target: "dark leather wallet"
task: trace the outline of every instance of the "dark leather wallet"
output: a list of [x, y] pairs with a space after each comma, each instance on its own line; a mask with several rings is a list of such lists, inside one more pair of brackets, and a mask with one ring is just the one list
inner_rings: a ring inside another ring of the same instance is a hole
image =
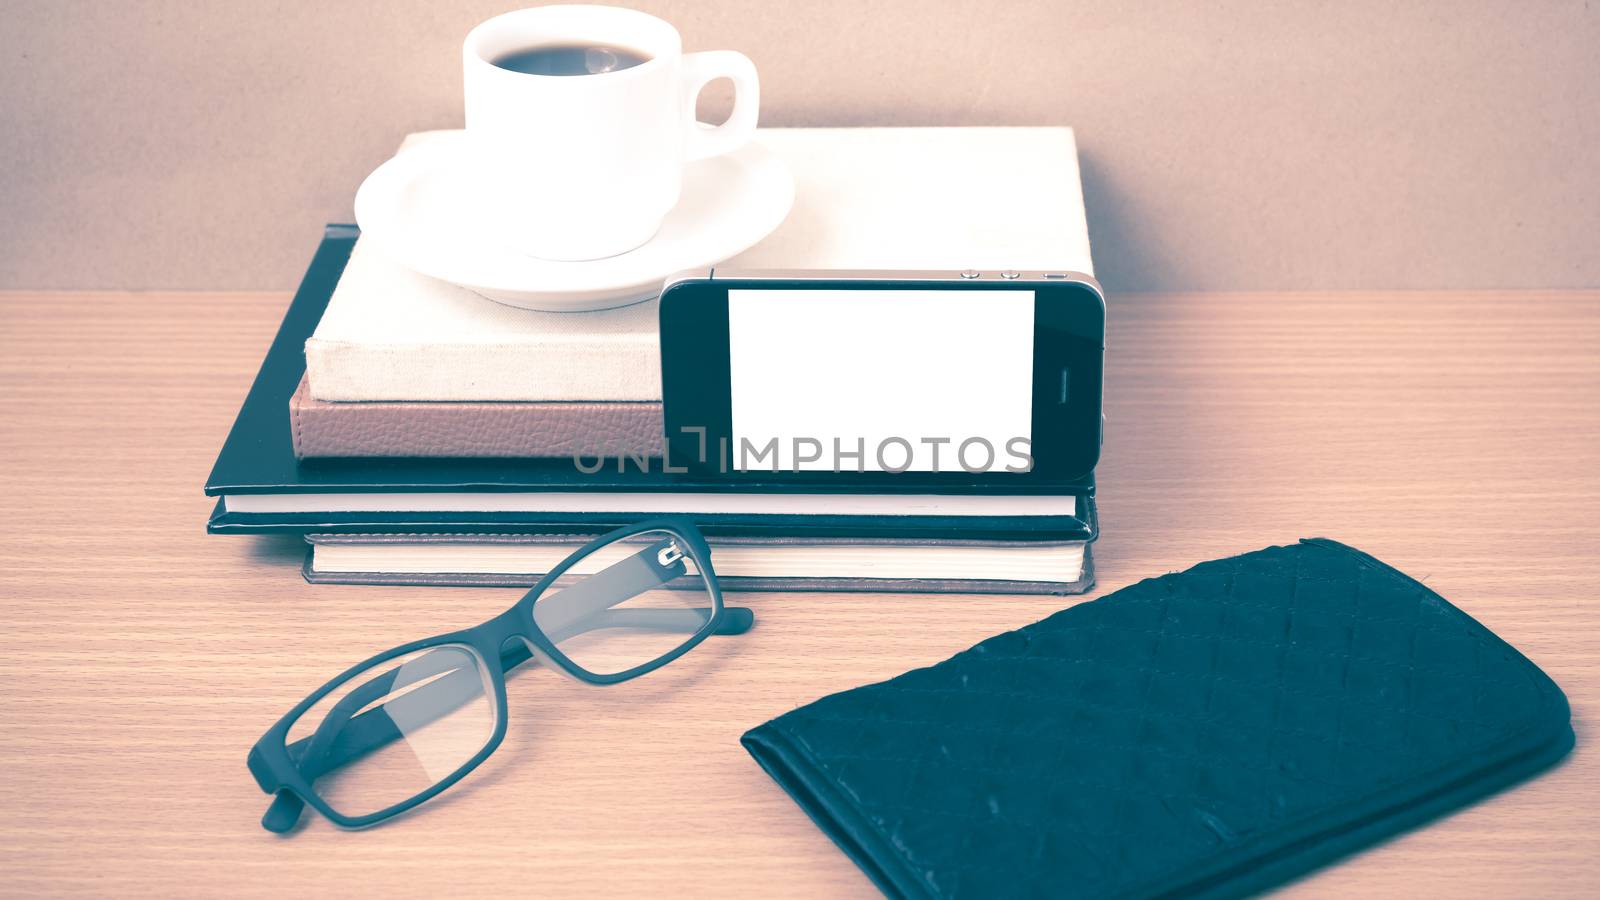
[[1488, 794], [1555, 763], [1573, 746], [1568, 705], [1560, 689], [1524, 656], [1422, 584], [1350, 546], [1317, 539], [1201, 564], [1184, 572], [1147, 580], [990, 639], [942, 663], [816, 701], [751, 730], [742, 742], [766, 770], [887, 894], [910, 897], [1239, 895], [1261, 889]]

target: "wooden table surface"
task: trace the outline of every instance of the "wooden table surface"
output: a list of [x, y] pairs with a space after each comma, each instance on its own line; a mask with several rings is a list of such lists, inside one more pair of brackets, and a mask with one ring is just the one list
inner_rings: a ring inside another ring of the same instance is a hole
[[[0, 523], [0, 893], [125, 896], [724, 895], [870, 895], [871, 885], [738, 746], [742, 731], [814, 698], [940, 660], [990, 634], [1035, 620], [1073, 600], [1045, 597], [741, 595], [760, 621], [745, 638], [711, 640], [676, 665], [618, 688], [591, 688], [535, 670], [511, 680], [511, 735], [485, 768], [421, 812], [367, 832], [340, 832], [318, 817], [286, 839], [256, 824], [267, 803], [244, 768], [246, 750], [273, 720], [326, 678], [374, 650], [487, 618], [517, 598], [508, 590], [309, 586], [300, 579], [297, 541], [205, 535], [202, 483], [288, 301], [283, 294], [23, 294], [0, 295]], [[1098, 560], [1099, 593], [1204, 560], [1316, 534], [1341, 538], [1417, 576], [1524, 651], [1565, 689], [1573, 704], [1579, 749], [1553, 772], [1295, 883], [1289, 895], [1600, 896], [1600, 758], [1593, 749], [1600, 674], [1600, 292], [1456, 294], [1145, 295], [1113, 297]]]

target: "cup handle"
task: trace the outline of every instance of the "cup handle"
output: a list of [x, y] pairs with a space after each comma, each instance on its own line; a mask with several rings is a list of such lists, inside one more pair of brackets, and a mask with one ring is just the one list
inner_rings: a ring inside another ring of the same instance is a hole
[[[684, 56], [682, 66], [683, 91], [687, 133], [686, 140], [686, 160], [693, 161], [733, 151], [744, 145], [753, 136], [756, 126], [759, 103], [759, 82], [755, 66], [748, 57], [737, 51], [721, 50], [690, 53]], [[700, 93], [710, 81], [725, 77], [732, 81], [735, 88], [734, 107], [727, 121], [719, 126], [711, 127], [699, 123], [695, 116], [696, 102]]]

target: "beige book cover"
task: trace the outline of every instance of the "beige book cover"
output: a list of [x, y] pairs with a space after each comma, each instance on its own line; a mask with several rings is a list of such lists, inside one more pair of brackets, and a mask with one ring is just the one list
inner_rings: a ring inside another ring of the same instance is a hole
[[[763, 129], [756, 138], [788, 164], [795, 176], [796, 198], [792, 211], [778, 230], [724, 265], [741, 268], [855, 269], [1061, 269], [1093, 273], [1073, 131], [1062, 127]], [[324, 316], [305, 346], [310, 397], [323, 401], [660, 401], [656, 301], [593, 313], [536, 312], [494, 303], [467, 290], [408, 271], [358, 242]], [[407, 147], [441, 134], [432, 132], [408, 137]]]
[[[942, 539], [881, 539], [709, 535], [720, 584], [728, 591], [793, 591], [1042, 594], [1080, 594], [1095, 584], [1090, 543], [1083, 541], [977, 541]], [[311, 583], [528, 587], [593, 536], [586, 534], [382, 534], [307, 534], [310, 548], [302, 571]]]

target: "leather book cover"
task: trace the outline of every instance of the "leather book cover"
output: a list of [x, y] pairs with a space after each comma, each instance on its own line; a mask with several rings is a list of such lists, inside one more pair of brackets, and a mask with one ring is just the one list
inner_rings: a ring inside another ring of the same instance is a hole
[[288, 406], [296, 458], [389, 457], [569, 458], [594, 455], [660, 457], [662, 449], [662, 408], [660, 402], [594, 401], [547, 401], [440, 402], [414, 401], [327, 402], [312, 397], [307, 379], [302, 378]]
[[[769, 513], [702, 513], [686, 514], [707, 536], [798, 537], [849, 539], [920, 539], [977, 541], [1088, 542], [1098, 538], [1097, 504], [1092, 494], [1075, 497], [1076, 514], [1059, 516], [830, 515]], [[523, 534], [550, 531], [595, 535], [660, 514], [469, 512], [369, 512], [247, 513], [229, 510], [219, 498], [206, 525], [209, 533], [372, 534]]]

